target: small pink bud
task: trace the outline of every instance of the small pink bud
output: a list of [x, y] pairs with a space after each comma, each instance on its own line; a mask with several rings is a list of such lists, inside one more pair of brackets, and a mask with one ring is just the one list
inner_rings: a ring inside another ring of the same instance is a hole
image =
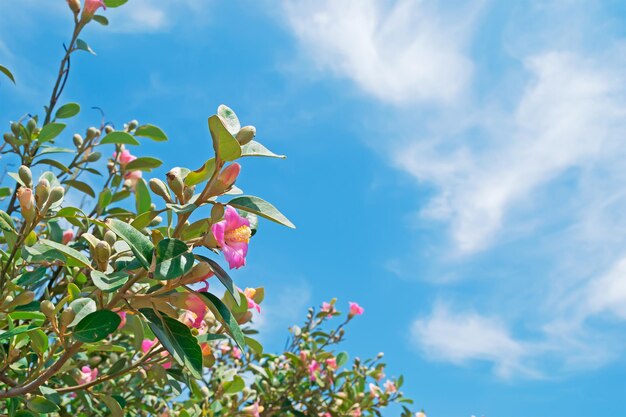
[[228, 166], [220, 173], [218, 177], [218, 181], [224, 184], [225, 188], [232, 186], [235, 182], [239, 174], [240, 174], [241, 168], [240, 164], [236, 163], [233, 163]]
[[36, 213], [35, 208], [35, 202], [33, 194], [32, 189], [25, 187], [20, 187], [17, 191], [17, 197], [18, 199], [23, 217], [28, 221], [32, 220], [35, 216]]
[[74, 233], [72, 229], [68, 229], [63, 232], [62, 241], [63, 244], [66, 245], [71, 241], [72, 241], [74, 237]]
[[106, 5], [104, 4], [103, 0], [86, 0], [84, 6], [83, 12], [81, 17], [81, 21], [86, 23], [90, 21], [93, 17], [97, 10], [101, 7], [106, 9]]
[[349, 317], [353, 317], [357, 315], [362, 315], [364, 312], [364, 308], [359, 305], [358, 303], [354, 302], [349, 302]]

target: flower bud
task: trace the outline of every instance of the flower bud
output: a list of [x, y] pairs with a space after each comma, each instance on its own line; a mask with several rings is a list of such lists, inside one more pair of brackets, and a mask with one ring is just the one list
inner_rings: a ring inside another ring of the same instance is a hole
[[80, 12], [81, 6], [80, 0], [67, 0], [68, 5], [71, 11], [76, 15]]
[[32, 187], [32, 175], [31, 171], [27, 166], [23, 165], [21, 165], [18, 170], [18, 173], [19, 177], [24, 184], [28, 187]]
[[183, 195], [183, 191], [184, 185], [179, 168], [175, 168], [171, 170], [166, 174], [168, 184], [170, 188], [178, 198], [180, 201], [184, 201]]
[[45, 300], [40, 303], [40, 309], [41, 311], [45, 316], [49, 318], [55, 315], [55, 308], [54, 304], [50, 301], [49, 300]]
[[73, 135], [73, 142], [76, 147], [76, 148], [80, 149], [82, 146], [84, 142], [82, 136], [79, 134], [77, 133]]
[[195, 190], [195, 186], [190, 187], [186, 186], [185, 185], [183, 193], [184, 201], [186, 202], [190, 201], [194, 194]]
[[128, 122], [128, 130], [130, 131], [135, 130], [138, 126], [138, 121], [136, 120], [130, 120], [132, 121]]
[[165, 183], [161, 179], [152, 178], [149, 182], [150, 189], [157, 195], [163, 198], [166, 202], [171, 203], [172, 201], [169, 191]]
[[94, 127], [89, 127], [86, 133], [86, 139], [89, 140], [93, 139], [94, 138], [100, 134], [100, 131]]
[[230, 188], [235, 182], [239, 174], [240, 174], [241, 168], [240, 164], [236, 163], [233, 163], [228, 166], [222, 170], [218, 176], [218, 181], [224, 185], [226, 189]]
[[10, 306], [14, 299], [14, 297], [10, 295], [7, 295], [2, 303], [0, 303], [0, 308], [5, 309], [9, 307], [7, 306]]
[[105, 241], [101, 241], [95, 246], [94, 253], [94, 259], [97, 263], [98, 267], [101, 271], [105, 271], [111, 254], [111, 248], [109, 244]]
[[161, 224], [163, 220], [163, 218], [159, 216], [157, 216], [150, 222], [149, 227], [155, 227]]
[[114, 130], [114, 128], [110, 125], [106, 125], [108, 126], [105, 126], [104, 130], [106, 134], [112, 133]]
[[110, 247], [113, 247], [117, 239], [117, 237], [115, 233], [110, 230], [107, 230], [104, 235], [104, 241], [109, 244]]
[[70, 307], [69, 307], [63, 311], [60, 317], [60, 323], [63, 327], [67, 327], [74, 319], [76, 315], [75, 311]]
[[12, 122], [10, 128], [11, 126], [11, 130], [15, 136], [15, 137], [19, 137], [20, 131], [20, 123], [16, 122]]
[[96, 11], [101, 7], [106, 8], [105, 4], [104, 4], [103, 0], [85, 0], [85, 4], [81, 18], [81, 22], [85, 23], [90, 21], [93, 17]]
[[87, 162], [95, 162], [99, 160], [101, 156], [101, 153], [99, 152], [94, 152], [90, 154], [89, 154], [87, 158], [86, 159]]
[[58, 202], [62, 200], [64, 197], [64, 188], [61, 186], [55, 186], [55, 187], [51, 189], [49, 194], [48, 201], [49, 204], [53, 204]]
[[241, 128], [241, 130], [236, 134], [236, 138], [240, 145], [244, 145], [252, 141], [256, 134], [256, 128], [253, 126], [245, 126]]
[[33, 301], [35, 296], [34, 292], [30, 291], [24, 291], [16, 296], [11, 303], [11, 307], [16, 307], [28, 304]]
[[27, 122], [27, 126], [26, 127], [29, 132], [33, 132], [34, 130], [37, 126], [37, 121], [33, 118], [32, 118]]
[[17, 191], [17, 198], [18, 198], [22, 214], [23, 217], [29, 222], [33, 220], [36, 214], [35, 203], [33, 194], [32, 189], [25, 187], [20, 187]]
[[14, 134], [10, 133], [4, 133], [3, 137], [5, 142], [9, 144], [10, 145], [14, 145], [15, 143], [16, 138]]

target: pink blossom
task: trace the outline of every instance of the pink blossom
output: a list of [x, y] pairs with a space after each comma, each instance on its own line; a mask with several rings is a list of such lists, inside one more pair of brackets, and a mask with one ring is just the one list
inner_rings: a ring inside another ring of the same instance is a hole
[[154, 345], [159, 341], [155, 338], [154, 340], [146, 339], [143, 340], [141, 346], [142, 351], [144, 354], [151, 350]]
[[362, 415], [362, 413], [360, 408], [357, 404], [357, 407], [351, 412], [351, 416], [354, 417], [361, 417]]
[[74, 238], [74, 232], [72, 229], [68, 229], [64, 231], [62, 237], [62, 242], [65, 246], [66, 245]]
[[315, 379], [315, 372], [320, 370], [320, 366], [318, 362], [316, 360], [312, 360], [310, 364], [308, 365], [308, 369], [310, 376], [311, 381], [314, 381]]
[[142, 179], [142, 171], [136, 170], [134, 171], [130, 171], [125, 173], [124, 177], [130, 189], [134, 190], [137, 182], [141, 177]]
[[241, 350], [237, 347], [233, 347], [231, 354], [235, 359], [241, 359], [242, 355], [242, 354]]
[[[119, 163], [122, 167], [126, 166], [128, 163], [136, 159], [137, 159], [137, 157], [131, 154], [129, 150], [125, 149], [124, 148], [119, 155], [119, 159], [117, 159]], [[117, 152], [113, 152], [113, 159], [116, 160], [117, 156]]]
[[254, 297], [256, 293], [256, 289], [252, 288], [247, 288], [244, 290], [244, 294], [246, 297], [248, 305], [248, 309], [255, 309], [259, 314], [261, 310], [259, 305], [254, 301], [253, 297]]
[[330, 358], [327, 358], [325, 362], [328, 369], [335, 370], [337, 369], [337, 365], [336, 358], [334, 357]]
[[379, 397], [382, 393], [382, 390], [376, 385], [372, 383], [369, 384], [369, 388], [370, 396], [374, 398], [375, 398]]
[[384, 384], [385, 392], [389, 393], [393, 393], [397, 392], [397, 388], [394, 382], [390, 380], [387, 380]]
[[244, 408], [243, 410], [247, 416], [260, 417], [260, 413], [264, 410], [264, 407], [259, 405], [258, 401], [257, 401], [251, 405]]
[[119, 311], [117, 314], [120, 316], [121, 320], [120, 325], [118, 326], [118, 330], [119, 329], [123, 328], [126, 324], [126, 318], [127, 312], [125, 311]]
[[224, 354], [228, 353], [231, 349], [231, 347], [227, 344], [221, 344], [219, 347], [220, 350], [222, 354]]
[[199, 329], [201, 328], [203, 324], [206, 325], [204, 321], [208, 308], [204, 302], [201, 298], [194, 294], [190, 294], [185, 300], [185, 304], [187, 307], [189, 312], [193, 314], [193, 319], [190, 326]]
[[321, 307], [321, 311], [327, 313], [327, 317], [329, 318], [333, 316], [333, 314], [335, 311], [335, 309], [333, 305], [327, 302], [323, 302]]
[[359, 305], [358, 303], [354, 302], [349, 302], [349, 316], [352, 317], [358, 315], [362, 315], [364, 312], [364, 308]]
[[225, 258], [231, 269], [236, 269], [245, 265], [245, 258], [247, 254], [249, 241], [251, 236], [250, 224], [248, 220], [240, 215], [232, 206], [226, 206], [223, 220], [216, 223], [210, 228], [223, 253]]
[[309, 355], [309, 351], [305, 350], [303, 350], [299, 352], [300, 360], [304, 363], [306, 363], [308, 360]]
[[106, 6], [103, 0], [85, 0], [84, 10], [83, 11], [83, 15], [88, 17], [91, 18], [100, 7], [106, 9]]
[[78, 379], [78, 384], [81, 385], [93, 382], [97, 377], [98, 373], [98, 369], [92, 369], [88, 366], [83, 366], [80, 371]]
[[332, 415], [328, 412], [323, 412], [325, 413], [321, 413], [320, 412], [319, 417], [332, 417]]

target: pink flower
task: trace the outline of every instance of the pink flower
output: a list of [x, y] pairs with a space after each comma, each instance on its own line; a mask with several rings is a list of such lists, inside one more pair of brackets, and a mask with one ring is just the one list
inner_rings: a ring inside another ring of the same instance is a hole
[[193, 327], [198, 329], [202, 327], [203, 323], [205, 325], [204, 319], [208, 310], [207, 306], [202, 300], [202, 299], [194, 294], [190, 294], [185, 301], [185, 305], [187, 306], [189, 312], [193, 314], [193, 320], [190, 327]]
[[380, 396], [382, 394], [382, 390], [376, 385], [372, 383], [369, 384], [369, 389], [370, 395], [372, 398], [376, 398]]
[[321, 307], [321, 311], [327, 313], [327, 317], [329, 318], [333, 316], [333, 314], [335, 311], [335, 309], [333, 305], [327, 302], [323, 302]]
[[247, 219], [239, 215], [237, 211], [231, 206], [226, 206], [224, 220], [217, 222], [210, 228], [223, 253], [225, 258], [231, 269], [236, 269], [245, 265], [245, 258], [247, 254], [249, 241], [251, 236], [250, 222]]
[[64, 231], [62, 237], [62, 242], [65, 246], [66, 245], [71, 241], [72, 241], [74, 237], [74, 233], [72, 229], [68, 229]]
[[328, 412], [323, 412], [325, 413], [321, 413], [320, 412], [319, 417], [332, 417], [332, 415]]
[[233, 347], [231, 354], [235, 359], [241, 359], [242, 355], [242, 354], [241, 350], [237, 347]]
[[258, 401], [257, 401], [251, 405], [244, 408], [243, 410], [245, 414], [246, 415], [254, 417], [260, 417], [260, 413], [264, 411], [264, 407], [259, 405]]
[[[129, 150], [125, 149], [119, 154], [119, 159], [117, 159], [119, 163], [122, 167], [126, 166], [128, 163], [136, 159], [137, 159], [137, 157], [131, 154]], [[117, 156], [117, 152], [113, 152], [113, 159], [116, 160]]]
[[85, 0], [85, 3], [83, 11], [82, 20], [85, 21], [89, 21], [100, 7], [106, 9], [106, 5], [104, 4], [103, 0]]
[[142, 351], [144, 354], [151, 350], [154, 345], [159, 341], [155, 338], [154, 340], [144, 339], [142, 342], [141, 347]]
[[228, 353], [231, 349], [231, 347], [227, 344], [221, 344], [219, 347], [220, 350], [222, 354], [224, 354]]
[[352, 317], [358, 315], [362, 315], [364, 312], [364, 308], [362, 307], [358, 304], [354, 302], [349, 302], [349, 316]]
[[315, 379], [315, 373], [320, 370], [320, 366], [318, 362], [316, 360], [312, 360], [308, 367], [308, 369], [310, 376], [311, 381], [314, 381]]
[[253, 297], [254, 297], [256, 293], [256, 289], [252, 288], [246, 288], [244, 291], [244, 296], [245, 294], [248, 304], [248, 309], [256, 309], [259, 314], [261, 310], [259, 305], [254, 301]]
[[130, 189], [134, 190], [137, 182], [141, 177], [142, 179], [142, 171], [136, 170], [134, 171], [130, 171], [125, 173], [124, 177], [126, 181], [126, 182]]
[[93, 382], [97, 377], [98, 373], [98, 369], [93, 369], [93, 370], [88, 366], [83, 366], [80, 371], [78, 379], [78, 384], [81, 385]]
[[332, 370], [336, 370], [337, 368], [336, 358], [334, 357], [328, 359], [327, 358], [325, 362], [327, 367]]
[[306, 363], [308, 360], [309, 355], [309, 351], [305, 350], [303, 350], [299, 352], [300, 360], [304, 363]]
[[384, 384], [385, 392], [389, 393], [393, 393], [397, 392], [397, 388], [394, 382], [390, 380], [387, 380]]
[[123, 328], [126, 324], [126, 318], [127, 312], [125, 311], [119, 311], [117, 314], [120, 316], [121, 320], [120, 325], [118, 326], [118, 330], [119, 329]]
[[361, 417], [362, 415], [362, 413], [360, 408], [357, 404], [357, 407], [351, 412], [351, 416], [354, 417]]

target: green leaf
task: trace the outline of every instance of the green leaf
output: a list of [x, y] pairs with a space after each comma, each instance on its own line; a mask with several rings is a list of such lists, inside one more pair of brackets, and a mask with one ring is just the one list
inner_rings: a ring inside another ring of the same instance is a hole
[[241, 147], [239, 143], [224, 125], [222, 121], [218, 116], [214, 115], [208, 119], [209, 129], [212, 137], [214, 150], [217, 157], [223, 161], [231, 161], [235, 160], [241, 156]]
[[[40, 239], [40, 243], [48, 246], [62, 253], [71, 259], [75, 261], [81, 266], [91, 269], [91, 264], [89, 260], [85, 255], [66, 245], [65, 245], [45, 239]], [[69, 266], [77, 266], [73, 264], [68, 263]]]
[[337, 366], [340, 367], [344, 365], [348, 362], [349, 357], [347, 353], [345, 352], [340, 352], [337, 356]]
[[243, 334], [236, 320], [230, 311], [226, 306], [219, 298], [212, 294], [207, 292], [193, 292], [200, 297], [214, 314], [226, 327], [226, 328], [237, 344], [241, 349], [245, 349], [245, 342]]
[[91, 277], [94, 284], [97, 287], [101, 290], [108, 293], [113, 292], [124, 285], [128, 280], [128, 274], [121, 272], [115, 272], [111, 274], [107, 275], [99, 271], [91, 271]]
[[152, 221], [158, 214], [158, 212], [154, 211], [148, 211], [143, 213], [138, 216], [131, 222], [131, 226], [135, 227], [137, 229], [142, 229], [148, 226]]
[[141, 214], [150, 211], [151, 205], [152, 204], [150, 192], [147, 185], [145, 180], [143, 178], [139, 178], [135, 184], [135, 188], [136, 210], [137, 214]]
[[55, 412], [59, 410], [59, 407], [53, 402], [49, 400], [42, 396], [33, 396], [26, 402], [26, 406], [32, 411], [38, 413], [47, 414]]
[[108, 20], [105, 16], [101, 15], [94, 15], [92, 19], [100, 24], [104, 26], [108, 26], [109, 25], [109, 21]]
[[29, 332], [29, 339], [30, 337], [32, 347], [40, 354], [46, 352], [49, 346], [49, 340], [47, 335], [40, 329], [36, 329]]
[[195, 210], [198, 206], [194, 203], [190, 203], [182, 205], [179, 204], [167, 203], [166, 206], [169, 209], [178, 214], [182, 214], [189, 213]]
[[76, 151], [72, 149], [58, 147], [48, 146], [41, 146], [39, 152], [37, 156], [40, 156], [45, 154], [54, 153], [75, 153]]
[[99, 212], [101, 212], [111, 203], [112, 199], [112, 194], [111, 190], [107, 187], [101, 191], [98, 197], [98, 206]]
[[217, 262], [210, 258], [200, 255], [196, 255], [197, 259], [208, 263], [215, 274], [218, 278], [235, 300], [237, 304], [240, 304], [240, 294], [232, 279], [228, 274]]
[[237, 197], [228, 202], [227, 204], [235, 208], [258, 215], [275, 222], [291, 228], [295, 228], [295, 225], [274, 207], [273, 205], [258, 197], [252, 196], [240, 196], [242, 197]]
[[126, 172], [136, 170], [149, 172], [153, 169], [160, 167], [162, 165], [162, 161], [156, 158], [150, 157], [140, 157], [128, 163], [125, 167]]
[[96, 55], [96, 54], [86, 42], [81, 39], [77, 39], [76, 44], [76, 49], [82, 50], [90, 53], [94, 55]]
[[185, 243], [179, 240], [166, 238], [160, 241], [156, 247], [156, 267], [154, 273], [154, 277], [159, 280], [170, 280], [181, 276], [188, 272], [192, 268], [194, 261], [194, 257]]
[[14, 328], [10, 330], [4, 332], [0, 334], [0, 341], [13, 337], [17, 335], [31, 331], [34, 328], [29, 325], [22, 325]]
[[105, 225], [127, 243], [139, 261], [145, 269], [149, 269], [152, 261], [154, 247], [150, 239], [129, 224], [117, 219], [108, 219], [105, 223]]
[[88, 315], [96, 311], [97, 307], [95, 301], [89, 298], [76, 298], [71, 302], [69, 306], [75, 312], [75, 317], [73, 321], [67, 327], [72, 327], [76, 325], [84, 318]]
[[17, 285], [25, 287], [26, 286], [31, 286], [36, 284], [43, 280], [46, 275], [47, 268], [43, 267], [40, 267], [35, 270], [23, 273], [17, 280], [16, 283]]
[[73, 337], [79, 341], [86, 342], [96, 342], [105, 338], [119, 327], [121, 320], [120, 315], [108, 310], [100, 310], [89, 314], [78, 323], [74, 329]]
[[217, 111], [217, 115], [221, 118], [225, 126], [230, 134], [235, 135], [241, 130], [241, 125], [239, 120], [237, 116], [233, 110], [224, 104], [223, 104], [218, 107]]
[[188, 173], [184, 180], [185, 185], [190, 186], [196, 185], [209, 179], [213, 174], [215, 170], [215, 158], [211, 158], [205, 162], [202, 167]]
[[263, 353], [263, 346], [256, 340], [249, 337], [244, 337], [245, 341], [248, 347], [254, 351], [257, 355], [261, 356]]
[[12, 232], [16, 230], [15, 229], [13, 221], [10, 216], [5, 212], [1, 210], [0, 211], [0, 229], [6, 231]]
[[190, 330], [185, 324], [164, 315], [158, 316], [152, 309], [140, 309], [140, 311], [146, 318], [149, 322], [149, 326], [155, 335], [176, 361], [182, 366], [186, 367], [194, 378], [200, 379], [202, 376], [202, 352], [197, 340], [192, 334]]
[[93, 198], [95, 198], [95, 191], [92, 189], [93, 188], [84, 182], [76, 180], [67, 180], [63, 183], [78, 190], [88, 195]]
[[37, 139], [40, 143], [44, 143], [52, 140], [55, 138], [65, 129], [66, 125], [62, 123], [49, 123], [42, 128]]
[[158, 127], [150, 124], [146, 124], [138, 127], [134, 133], [135, 136], [146, 137], [155, 141], [159, 142], [168, 140], [167, 135]]
[[138, 145], [140, 144], [133, 136], [126, 132], [122, 131], [113, 131], [105, 136], [100, 142], [101, 145], [108, 144], [117, 144], [134, 145]]
[[56, 111], [55, 118], [59, 119], [63, 119], [70, 118], [77, 115], [80, 111], [80, 105], [77, 103], [69, 103], [62, 106]]
[[10, 70], [9, 70], [5, 67], [2, 65], [0, 65], [0, 72], [1, 72], [7, 76], [14, 84], [16, 83], [13, 75]]
[[115, 8], [120, 6], [126, 3], [129, 0], [104, 0], [106, 7]]
[[241, 157], [249, 156], [253, 156], [268, 157], [284, 159], [287, 156], [283, 155], [279, 155], [272, 152], [260, 143], [255, 141], [250, 141], [250, 142], [242, 146], [242, 152]]
[[3, 199], [12, 195], [12, 191], [10, 187], [0, 187], [0, 199]]
[[103, 395], [99, 397], [101, 401], [105, 404], [111, 413], [110, 416], [113, 417], [122, 417], [124, 416], [124, 412], [121, 406], [118, 402], [118, 401], [111, 397], [104, 395]]
[[223, 383], [223, 388], [225, 393], [228, 394], [233, 394], [237, 393], [241, 391], [245, 388], [245, 384], [244, 380], [240, 377], [236, 375], [235, 374], [232, 381], [227, 381]]
[[43, 158], [45, 159], [40, 159], [36, 161], [33, 165], [49, 165], [58, 169], [62, 171], [63, 172], [68, 173], [70, 172], [69, 168], [64, 165], [64, 164], [57, 160], [53, 159]]

